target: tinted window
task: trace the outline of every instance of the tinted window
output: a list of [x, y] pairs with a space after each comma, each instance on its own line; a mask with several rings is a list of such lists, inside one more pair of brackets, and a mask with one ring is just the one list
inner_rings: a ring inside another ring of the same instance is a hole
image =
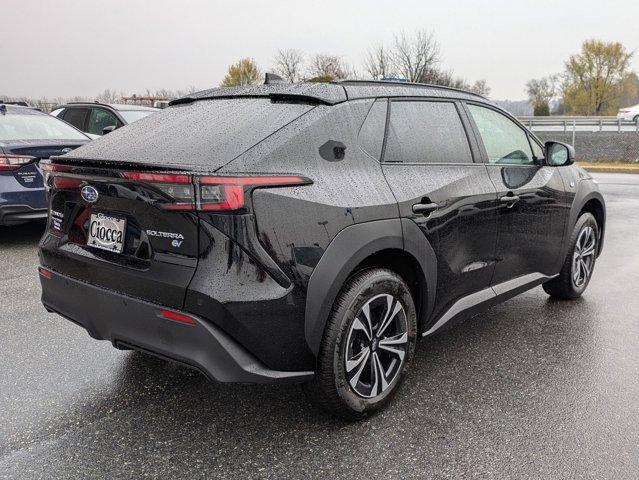
[[88, 110], [84, 108], [70, 108], [64, 113], [63, 118], [64, 120], [77, 128], [84, 131], [85, 120], [88, 114]]
[[472, 156], [465, 132], [455, 104], [448, 102], [401, 101], [391, 102], [391, 112], [389, 130], [384, 160], [409, 163], [472, 163]]
[[387, 100], [377, 100], [372, 106], [359, 132], [359, 141], [363, 150], [374, 158], [380, 161], [386, 121], [387, 105]]
[[8, 114], [4, 115], [0, 115], [0, 141], [17, 140], [87, 140], [86, 136], [57, 118], [44, 114]]
[[490, 164], [533, 164], [532, 153], [526, 132], [506, 116], [494, 110], [476, 105], [468, 105], [471, 114], [479, 130]]
[[89, 118], [89, 122], [87, 126], [87, 132], [92, 134], [99, 135], [103, 135], [103, 128], [110, 126], [118, 126], [119, 123], [117, 117], [112, 113], [104, 109], [100, 108], [92, 108]]

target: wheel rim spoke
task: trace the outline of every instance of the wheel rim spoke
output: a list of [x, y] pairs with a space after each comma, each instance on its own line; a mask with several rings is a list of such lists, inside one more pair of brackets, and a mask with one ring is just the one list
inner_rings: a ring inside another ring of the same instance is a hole
[[364, 323], [357, 317], [358, 318], [355, 318], [353, 326], [353, 330], [358, 330], [363, 331], [366, 336], [370, 341], [372, 338], [370, 331]]
[[372, 354], [369, 361], [371, 372], [371, 379], [372, 377], [370, 396], [373, 397], [378, 395], [379, 379], [378, 368], [377, 370], [376, 354]]
[[595, 250], [594, 244], [593, 244], [589, 246], [581, 252], [582, 257], [588, 257], [594, 254], [594, 250]]
[[385, 317], [378, 329], [376, 333], [377, 337], [381, 337], [396, 315], [402, 310], [402, 306], [400, 302], [395, 302], [392, 296], [388, 296], [387, 301], [387, 309]]
[[[376, 395], [384, 391], [388, 388], [388, 383], [386, 379], [386, 374], [377, 353], [374, 353], [373, 356], [375, 363], [379, 380], [381, 381], [381, 391], [379, 392], [375, 392]], [[378, 382], [378, 386], [379, 384], [380, 382]]]
[[379, 344], [380, 347], [384, 346], [395, 345], [401, 345], [407, 343], [408, 339], [408, 334], [406, 332], [390, 337], [380, 339]]
[[[349, 381], [352, 388], [356, 388], [357, 385], [361, 377], [362, 373], [364, 369], [368, 364], [367, 360], [369, 359], [370, 355], [370, 350], [366, 349], [367, 350], [363, 350], [364, 354], [359, 360], [358, 364], [359, 366], [354, 374]], [[348, 364], [347, 367], [348, 370]]]

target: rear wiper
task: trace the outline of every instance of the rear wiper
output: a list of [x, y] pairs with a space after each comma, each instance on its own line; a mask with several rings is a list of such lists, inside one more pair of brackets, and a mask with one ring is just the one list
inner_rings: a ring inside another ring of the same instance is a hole
[[170, 101], [169, 106], [192, 103], [201, 100], [221, 99], [244, 98], [268, 98], [273, 101], [297, 103], [306, 103], [328, 105], [334, 104], [322, 98], [310, 95], [290, 93], [270, 93], [262, 95], [244, 95], [240, 94], [230, 95], [210, 95], [199, 97], [184, 97]]

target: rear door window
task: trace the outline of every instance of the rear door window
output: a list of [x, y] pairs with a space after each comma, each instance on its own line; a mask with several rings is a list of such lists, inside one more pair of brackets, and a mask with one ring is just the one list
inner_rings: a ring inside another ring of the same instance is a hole
[[390, 162], [433, 164], [473, 163], [472, 155], [465, 130], [455, 104], [451, 102], [433, 101], [393, 101], [391, 104], [389, 129], [386, 147], [383, 161]]
[[66, 112], [64, 112], [63, 119], [80, 130], [85, 131], [85, 124], [88, 113], [88, 109], [84, 108], [68, 108]]

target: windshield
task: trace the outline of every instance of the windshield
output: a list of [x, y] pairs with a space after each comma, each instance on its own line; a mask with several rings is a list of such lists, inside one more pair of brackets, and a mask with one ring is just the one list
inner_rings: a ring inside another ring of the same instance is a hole
[[147, 116], [152, 113], [155, 113], [155, 111], [149, 110], [120, 110], [119, 113], [126, 121], [128, 123], [132, 123], [138, 120]]
[[6, 114], [0, 116], [0, 141], [21, 140], [85, 140], [88, 138], [80, 132], [69, 125], [58, 119], [49, 115], [39, 114]]

